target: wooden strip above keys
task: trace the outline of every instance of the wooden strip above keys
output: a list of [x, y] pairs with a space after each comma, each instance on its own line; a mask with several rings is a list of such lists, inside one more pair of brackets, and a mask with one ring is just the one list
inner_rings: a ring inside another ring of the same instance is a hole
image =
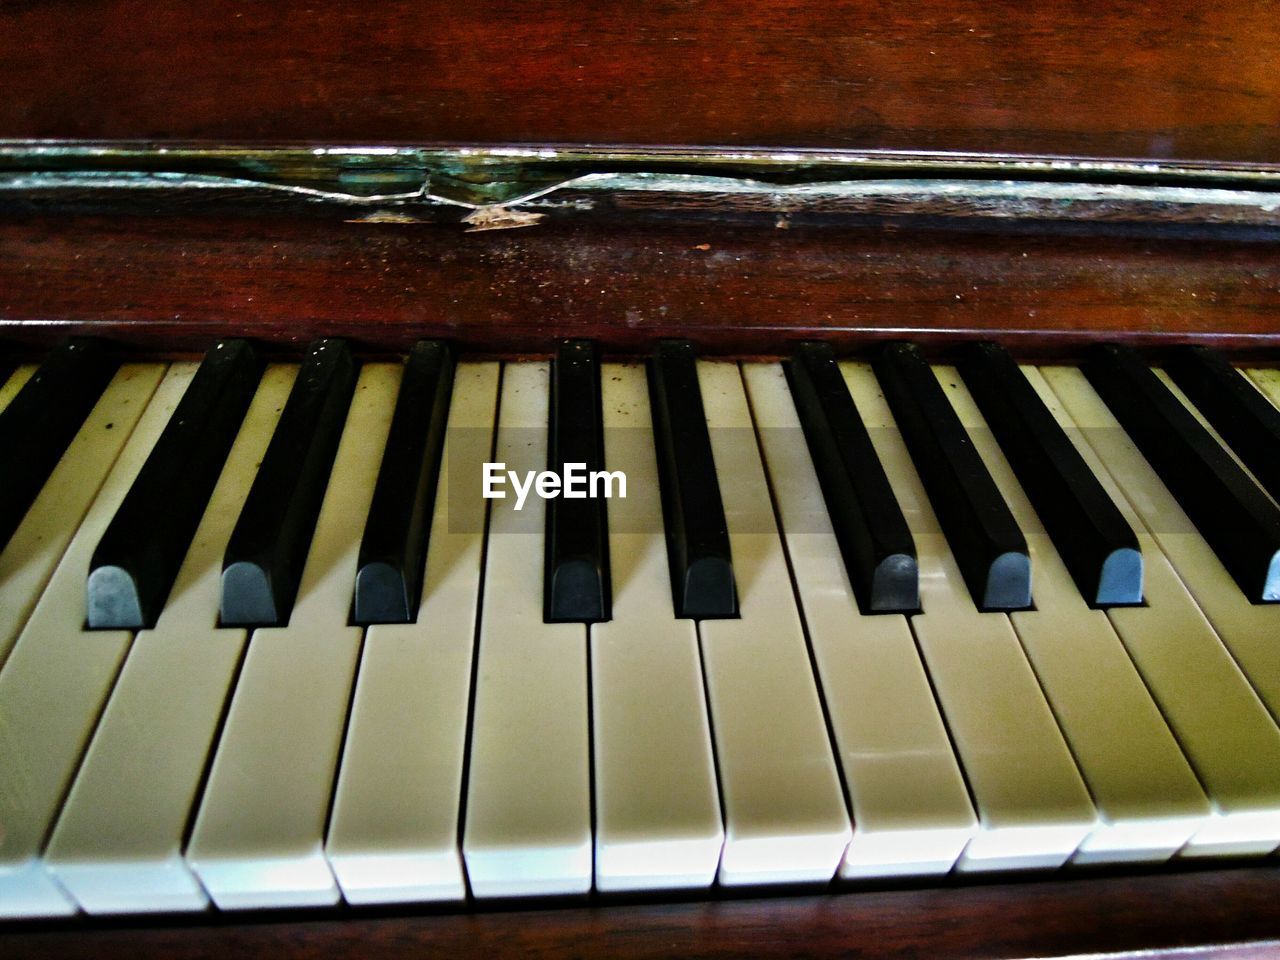
[[822, 689], [853, 821], [853, 837], [840, 868], [840, 877], [851, 879], [948, 873], [978, 828], [978, 822], [905, 615], [861, 613], [781, 365], [748, 364], [744, 374]]
[[[463, 850], [472, 893], [478, 897], [586, 893], [592, 880], [587, 628], [579, 623], [548, 624], [543, 622], [543, 548], [545, 501], [532, 492], [518, 512], [511, 492], [491, 505], [471, 734]], [[512, 363], [504, 368], [494, 460], [522, 474], [547, 467], [547, 422], [550, 371], [548, 363]]]
[[845, 363], [842, 369], [915, 536], [920, 564], [922, 613], [910, 619], [981, 820], [981, 829], [957, 864], [961, 872], [1055, 867], [1068, 860], [1097, 824], [1097, 813], [1034, 674], [1005, 613], [980, 613], [966, 588], [875, 377], [865, 364]]
[[935, 367], [935, 372], [1028, 541], [1036, 565], [1035, 610], [1015, 612], [1010, 618], [1098, 809], [1100, 822], [1073, 859], [1074, 864], [1166, 860], [1209, 821], [1212, 809], [1192, 770], [1104, 612], [1093, 610], [1050, 538], [972, 396], [950, 367]]
[[326, 488], [289, 625], [253, 631], [185, 856], [216, 905], [223, 908], [326, 905], [338, 902], [340, 892], [322, 851], [324, 835], [363, 630], [348, 625], [362, 525], [366, 517], [401, 372], [399, 365], [375, 364], [362, 369], [341, 434], [329, 484]]
[[468, 719], [487, 507], [480, 486], [482, 464], [490, 458], [498, 399], [499, 365], [463, 363], [456, 368], [438, 484], [425, 563], [425, 577], [414, 623], [373, 625], [367, 629], [325, 850], [347, 903], [357, 904], [464, 899], [467, 890], [458, 840]]
[[127, 364], [120, 368], [53, 472], [0, 556], [0, 666], [4, 661], [63, 555], [161, 379], [164, 369], [162, 365]]
[[615, 585], [612, 621], [590, 626], [595, 807], [595, 886], [600, 891], [709, 887], [715, 878], [724, 839], [696, 627], [692, 620], [675, 618], [649, 396], [644, 366], [605, 364], [602, 381], [606, 452], [609, 468], [627, 476], [627, 497], [609, 500], [610, 554]]
[[[1216, 809], [1214, 818], [1191, 839], [1182, 856], [1267, 853], [1280, 844], [1280, 731], [1175, 571], [1156, 539], [1164, 531], [1149, 507], [1163, 491], [1160, 482], [1078, 368], [1044, 367], [1032, 381], [1137, 533], [1147, 562], [1146, 606], [1108, 610], [1109, 617]], [[1189, 536], [1194, 528], [1186, 525], [1181, 536]]]
[[[0, 849], [0, 917], [65, 915], [76, 908], [46, 871], [39, 854], [133, 636], [127, 631], [85, 631], [85, 582], [93, 549], [133, 481], [195, 371], [194, 363], [171, 366], [154, 394], [26, 624], [0, 674], [0, 824], [3, 828], [3, 845]], [[140, 375], [155, 382], [164, 368], [149, 367]]]
[[122, 913], [199, 910], [209, 905], [207, 896], [181, 856], [186, 830], [248, 635], [243, 629], [218, 627], [221, 560], [228, 539], [297, 371], [289, 365], [267, 369], [233, 444], [156, 628], [137, 634], [54, 831], [44, 858], [50, 870], [88, 913]]
[[740, 618], [702, 621], [699, 630], [725, 823], [725, 847], [717, 880], [725, 886], [780, 882], [823, 882], [835, 875], [850, 840], [852, 832], [767, 485], [740, 371], [736, 364], [699, 362], [699, 379], [726, 513], [740, 604]]

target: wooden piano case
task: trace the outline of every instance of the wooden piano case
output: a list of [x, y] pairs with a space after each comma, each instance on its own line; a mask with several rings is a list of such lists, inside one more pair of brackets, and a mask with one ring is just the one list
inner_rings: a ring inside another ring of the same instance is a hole
[[[644, 353], [660, 336], [688, 336], [708, 354], [774, 356], [799, 337], [823, 336], [851, 354], [884, 337], [912, 336], [940, 352], [957, 340], [995, 336], [1026, 356], [1069, 356], [1084, 343], [1110, 338], [1149, 347], [1198, 340], [1265, 364], [1280, 346], [1280, 19], [1271, 0], [1110, 4], [1019, 0], [665, 0], [633, 2], [391, 0], [360, 4], [152, 0], [25, 0], [0, 9], [0, 342], [31, 353], [70, 332], [96, 332], [147, 354], [193, 354], [218, 334], [248, 335], [286, 354], [317, 334], [348, 336], [366, 353], [397, 351], [421, 336], [446, 336], [471, 353], [544, 354], [561, 335], [595, 336], [610, 354]], [[513, 951], [546, 956], [1036, 956], [1129, 951], [1259, 957], [1280, 952], [1280, 868], [1271, 861], [798, 893], [479, 907], [17, 924], [0, 933], [5, 956], [479, 955]]]

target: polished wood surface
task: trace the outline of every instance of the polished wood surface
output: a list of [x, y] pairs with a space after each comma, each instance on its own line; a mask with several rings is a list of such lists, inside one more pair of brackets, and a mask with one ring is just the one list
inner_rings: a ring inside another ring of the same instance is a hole
[[879, 339], [909, 335], [931, 344], [992, 335], [1027, 356], [1069, 355], [1084, 343], [1108, 338], [1144, 345], [1195, 339], [1265, 360], [1280, 334], [1280, 260], [1275, 242], [1208, 236], [1115, 236], [1045, 232], [1013, 233], [876, 224], [779, 229], [716, 223], [548, 223], [520, 230], [467, 233], [455, 224], [374, 224], [328, 217], [0, 216], [0, 338], [40, 347], [69, 332], [95, 332], [141, 348], [203, 351], [215, 336], [245, 335], [295, 351], [315, 335], [348, 335], [362, 350], [404, 349], [420, 336], [447, 336], [467, 351], [547, 353], [559, 336], [594, 336], [611, 352], [647, 352], [659, 337], [687, 336], [708, 352], [740, 356], [786, 352], [796, 339], [820, 335], [853, 352]]
[[1263, 958], [1280, 953], [1280, 868], [1274, 866], [1147, 875], [1048, 880], [1029, 878], [1023, 882], [751, 899], [489, 910], [468, 913], [407, 911], [379, 914], [362, 911], [225, 916], [167, 921], [141, 919], [17, 926], [0, 943], [6, 957], [131, 958], [260, 957], [287, 960], [311, 956], [405, 958], [432, 956], [456, 958], [501, 956], [607, 958], [622, 960], [656, 957], [713, 958], [743, 957], [776, 958], [843, 956], [902, 958], [1042, 957], [1143, 950], [1146, 956], [1191, 957], [1190, 947], [1214, 946], [1213, 956]]
[[211, 0], [195, 10], [183, 0], [29, 0], [0, 6], [1, 138], [112, 138], [304, 141], [325, 143], [406, 142], [705, 144], [1173, 158], [1274, 165], [1280, 162], [1280, 19], [1271, 0], [1145, 0], [1120, 4], [1009, 0], [669, 0], [585, 4], [569, 0], [388, 0], [363, 4]]

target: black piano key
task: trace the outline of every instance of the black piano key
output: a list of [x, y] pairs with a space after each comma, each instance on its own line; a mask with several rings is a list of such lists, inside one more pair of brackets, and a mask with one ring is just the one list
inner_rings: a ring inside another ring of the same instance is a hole
[[[560, 496], [547, 500], [544, 581], [544, 621], [549, 622], [599, 622], [611, 619], [611, 590], [605, 501], [601, 498], [570, 499]], [[553, 365], [550, 408], [548, 469], [561, 476], [566, 463], [585, 464], [586, 473], [603, 470], [603, 429], [599, 362], [593, 342], [582, 340], [562, 341]]]
[[914, 540], [829, 345], [809, 341], [800, 345], [792, 359], [785, 364], [786, 374], [855, 596], [863, 612], [909, 612], [919, 609], [918, 574]]
[[1141, 603], [1143, 595], [1143, 563], [1136, 535], [1012, 357], [1002, 347], [990, 342], [971, 344], [963, 351], [958, 369], [1086, 602], [1097, 607]]
[[273, 626], [288, 622], [356, 382], [357, 367], [344, 340], [324, 338], [311, 344], [233, 532], [224, 556], [221, 593], [221, 621], [228, 626]]
[[673, 594], [673, 607], [678, 617], [700, 619], [737, 617], [738, 605], [727, 526], [697, 374], [696, 352], [687, 341], [662, 341], [649, 365], [651, 409]]
[[219, 342], [204, 359], [93, 554], [87, 586], [87, 626], [96, 629], [140, 629], [153, 627], [167, 598], [259, 382], [262, 365], [251, 345], [242, 339]]
[[87, 338], [72, 338], [56, 348], [0, 414], [0, 450], [5, 461], [0, 473], [0, 550], [5, 546], [119, 367], [105, 342]]
[[1082, 368], [1087, 378], [1248, 598], [1254, 603], [1280, 601], [1280, 510], [1132, 349], [1106, 343], [1091, 349]]
[[873, 366], [975, 605], [984, 610], [1013, 610], [1031, 606], [1031, 564], [1025, 538], [929, 365], [913, 344], [892, 342], [876, 354]]
[[449, 347], [442, 342], [424, 341], [415, 345], [407, 360], [361, 544], [354, 593], [354, 621], [359, 624], [408, 623], [415, 619], [439, 474], [455, 366]]
[[1222, 355], [1205, 347], [1187, 346], [1175, 349], [1164, 368], [1170, 376], [1273, 498], [1280, 499], [1280, 411], [1239, 371], [1232, 367]]

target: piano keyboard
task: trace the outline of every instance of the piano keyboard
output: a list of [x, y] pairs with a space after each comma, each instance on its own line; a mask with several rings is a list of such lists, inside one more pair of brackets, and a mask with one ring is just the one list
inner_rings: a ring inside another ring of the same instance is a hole
[[[1127, 349], [1096, 348], [1082, 367], [1020, 367], [990, 344], [962, 351], [957, 367], [928, 364], [911, 345], [883, 347], [867, 365], [809, 343], [783, 364], [700, 361], [687, 344], [664, 344], [649, 363], [599, 363], [591, 344], [566, 342], [553, 362], [457, 362], [439, 344], [419, 345], [406, 364], [356, 364], [340, 340], [315, 343], [303, 364], [261, 364], [246, 343], [219, 343], [202, 364], [113, 363], [90, 341], [67, 345], [41, 367], [17, 366], [0, 387], [0, 433], [9, 459], [1, 487], [0, 633], [0, 917], [24, 917], [411, 902], [859, 880], [1274, 853], [1280, 841], [1280, 508], [1280, 376], [1188, 349], [1154, 372]], [[626, 475], [625, 498], [485, 499], [481, 479], [485, 462], [523, 474], [579, 461]]]

